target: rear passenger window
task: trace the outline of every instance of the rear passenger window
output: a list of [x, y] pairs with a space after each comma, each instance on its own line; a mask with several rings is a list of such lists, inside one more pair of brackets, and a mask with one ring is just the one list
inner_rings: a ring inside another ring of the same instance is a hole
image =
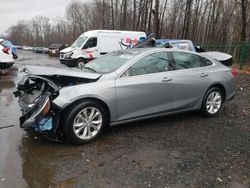
[[174, 59], [175, 61], [175, 65], [177, 70], [193, 68], [208, 66], [212, 64], [212, 62], [207, 59], [194, 54], [182, 52], [173, 52]]

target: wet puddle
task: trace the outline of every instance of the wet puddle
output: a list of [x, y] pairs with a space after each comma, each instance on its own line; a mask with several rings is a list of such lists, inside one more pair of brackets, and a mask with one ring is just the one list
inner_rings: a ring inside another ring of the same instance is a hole
[[[56, 156], [57, 152], [56, 149], [58, 145], [54, 143], [54, 147], [47, 143], [40, 140], [38, 136], [26, 132], [19, 128], [19, 120], [20, 112], [17, 100], [12, 93], [15, 91], [16, 84], [21, 78], [23, 74], [18, 71], [25, 65], [33, 64], [38, 65], [45, 61], [45, 64], [55, 63], [46, 57], [41, 58], [37, 58], [37, 55], [24, 54], [24, 57], [21, 56], [19, 61], [17, 61], [15, 66], [8, 71], [0, 74], [0, 154], [0, 188], [11, 187], [47, 187], [55, 182], [54, 178], [55, 170], [54, 164], [56, 160]], [[14, 127], [4, 128], [2, 127], [13, 125]], [[61, 65], [57, 63], [59, 67]], [[25, 57], [30, 56], [32, 57]]]
[[19, 187], [70, 187], [74, 186], [80, 174], [84, 174], [88, 170], [98, 167], [99, 163], [95, 164], [91, 163], [94, 157], [100, 155], [108, 150], [110, 145], [113, 145], [114, 139], [108, 138], [83, 146], [75, 146], [48, 141], [33, 133], [28, 133], [19, 128], [19, 116], [21, 115], [17, 101], [17, 99], [12, 94], [15, 90], [16, 84], [22, 77], [23, 73], [19, 71], [26, 65], [32, 65], [30, 64], [49, 66], [61, 66], [58, 60], [46, 58], [37, 58], [37, 55], [30, 56], [29, 54], [24, 53], [24, 57], [20, 56], [20, 61], [17, 61], [15, 66], [9, 70], [9, 72], [5, 74], [0, 74], [0, 127], [14, 125], [14, 127], [0, 129], [0, 188]]

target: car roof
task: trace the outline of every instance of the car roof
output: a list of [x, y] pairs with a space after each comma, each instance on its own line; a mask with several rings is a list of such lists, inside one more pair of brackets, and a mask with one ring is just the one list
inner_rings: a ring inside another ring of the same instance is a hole
[[157, 39], [157, 41], [163, 42], [167, 42], [165, 43], [170, 42], [176, 43], [179, 42], [181, 43], [182, 42], [191, 42], [191, 40], [177, 39]]
[[137, 52], [141, 54], [153, 52], [162, 52], [160, 51], [165, 52], [163, 51], [170, 52], [184, 52], [189, 53], [198, 54], [198, 53], [187, 50], [185, 50], [174, 48], [163, 48], [152, 47], [148, 48], [134, 48], [126, 49], [126, 51]]

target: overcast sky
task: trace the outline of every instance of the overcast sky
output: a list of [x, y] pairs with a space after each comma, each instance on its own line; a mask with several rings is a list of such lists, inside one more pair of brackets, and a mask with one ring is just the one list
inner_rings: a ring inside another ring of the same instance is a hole
[[[64, 16], [65, 12], [65, 9], [67, 6], [72, 0], [0, 0], [0, 34], [2, 34], [12, 25], [16, 24], [17, 21], [22, 20], [29, 20], [38, 15], [40, 15], [52, 18], [60, 17]], [[87, 0], [80, 0], [83, 1], [89, 1]]]

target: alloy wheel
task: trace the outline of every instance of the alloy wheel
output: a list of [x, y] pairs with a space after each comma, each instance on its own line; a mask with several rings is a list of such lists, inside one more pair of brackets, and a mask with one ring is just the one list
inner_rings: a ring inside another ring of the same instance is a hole
[[207, 112], [211, 114], [215, 114], [220, 110], [222, 103], [222, 97], [220, 93], [221, 92], [216, 91], [212, 91], [214, 92], [211, 92], [207, 98], [206, 103], [206, 108]]
[[97, 108], [93, 107], [86, 107], [77, 114], [73, 122], [73, 129], [74, 133], [79, 139], [83, 140], [87, 140], [93, 138], [101, 129], [103, 121], [103, 118], [101, 113]]

